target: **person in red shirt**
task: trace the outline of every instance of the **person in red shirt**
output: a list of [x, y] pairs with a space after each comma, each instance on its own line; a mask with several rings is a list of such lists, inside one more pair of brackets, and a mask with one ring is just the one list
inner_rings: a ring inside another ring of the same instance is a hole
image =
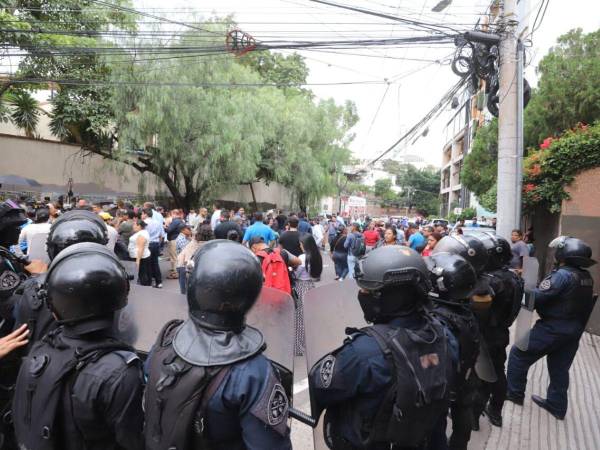
[[422, 253], [422, 256], [430, 256], [433, 250], [437, 244], [443, 237], [441, 233], [437, 232], [432, 232], [427, 238], [427, 244], [425, 248]]
[[375, 230], [375, 225], [372, 221], [368, 226], [367, 230], [363, 232], [363, 235], [365, 243], [366, 251], [367, 253], [375, 247], [377, 243], [380, 239], [380, 235], [378, 231]]

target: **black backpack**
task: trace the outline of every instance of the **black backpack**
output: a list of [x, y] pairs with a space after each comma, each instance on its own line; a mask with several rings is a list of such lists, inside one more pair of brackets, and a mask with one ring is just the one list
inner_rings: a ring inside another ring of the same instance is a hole
[[149, 361], [149, 378], [144, 396], [145, 412], [145, 448], [150, 450], [210, 448], [210, 444], [205, 435], [204, 417], [208, 403], [228, 373], [230, 366], [201, 367], [190, 364], [181, 359], [174, 351], [172, 343], [176, 333], [183, 321], [173, 320], [165, 325], [159, 336]]
[[458, 390], [469, 376], [475, 365], [479, 352], [481, 337], [477, 320], [468, 306], [457, 304], [446, 304], [445, 302], [435, 299], [431, 311], [431, 315], [447, 326], [451, 333], [455, 336], [458, 341], [459, 347], [459, 364], [458, 368], [459, 378], [453, 390]]
[[379, 324], [364, 328], [359, 331], [374, 338], [392, 367], [393, 383], [385, 395], [379, 410], [373, 419], [368, 436], [363, 443], [366, 448], [379, 443], [389, 443], [403, 447], [416, 447], [423, 444], [431, 433], [442, 414], [445, 414], [449, 407], [453, 370], [451, 355], [443, 325], [430, 316], [426, 316], [427, 324], [422, 329], [414, 330]]
[[[21, 366], [17, 380], [12, 412], [12, 417], [19, 447], [38, 450], [56, 450], [64, 447], [60, 430], [57, 426], [57, 418], [59, 406], [65, 397], [65, 391], [72, 389], [78, 374], [83, 368], [110, 353], [123, 351], [135, 355], [133, 348], [113, 338], [107, 338], [96, 341], [79, 341], [77, 347], [73, 347], [62, 339], [62, 328], [58, 328], [47, 335], [32, 348], [31, 352]], [[69, 436], [70, 440], [78, 440], [81, 448], [85, 447], [84, 435], [79, 436]], [[65, 411], [72, 413], [69, 402], [65, 402]]]

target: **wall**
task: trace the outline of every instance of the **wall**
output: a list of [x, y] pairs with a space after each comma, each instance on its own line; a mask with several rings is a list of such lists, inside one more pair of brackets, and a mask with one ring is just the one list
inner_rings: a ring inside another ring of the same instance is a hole
[[[16, 136], [0, 135], [0, 175], [18, 175], [33, 179], [41, 184], [64, 186], [66, 191], [69, 178], [73, 178], [73, 183], [94, 183], [108, 191], [123, 192], [135, 195], [139, 191], [138, 187], [140, 176], [139, 172], [123, 164], [106, 160], [96, 155], [83, 157], [78, 146], [47, 140], [30, 139]], [[147, 176], [149, 182], [144, 192], [148, 195], [153, 195], [161, 184], [155, 182], [152, 176]]]
[[[563, 202], [560, 226], [560, 234], [573, 236], [582, 239], [591, 246], [594, 259], [600, 260], [600, 167], [581, 172], [567, 189], [571, 198]], [[588, 324], [588, 330], [596, 334], [600, 334], [600, 302], [594, 310]], [[600, 264], [596, 264], [589, 269], [594, 280], [595, 292], [600, 292]]]
[[[144, 175], [122, 163], [106, 160], [96, 155], [83, 157], [78, 146], [58, 142], [53, 140], [33, 139], [17, 136], [0, 134], [0, 175], [18, 175], [33, 179], [43, 185], [55, 185], [56, 190], [66, 195], [68, 179], [72, 178], [75, 185], [74, 192], [76, 196], [80, 193], [86, 194], [92, 191], [110, 196], [111, 192], [136, 196], [139, 192], [139, 184], [142, 176], [146, 178], [146, 185], [143, 194], [147, 196], [168, 192], [163, 183], [151, 174]], [[272, 204], [282, 209], [289, 208], [290, 191], [277, 183], [266, 184], [260, 182], [252, 184], [258, 202]], [[241, 185], [224, 194], [220, 199], [247, 204], [253, 202], [249, 185]], [[79, 185], [81, 192], [76, 191]]]

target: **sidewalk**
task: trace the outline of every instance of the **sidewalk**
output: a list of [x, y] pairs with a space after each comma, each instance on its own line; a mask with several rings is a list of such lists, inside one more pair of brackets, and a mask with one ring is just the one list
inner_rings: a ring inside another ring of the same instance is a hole
[[[539, 361], [530, 369], [524, 407], [517, 406], [510, 402], [506, 402], [503, 412], [504, 427], [500, 428], [493, 427], [486, 443], [482, 446], [472, 447], [470, 444], [469, 449], [504, 450], [593, 450], [600, 449], [600, 337], [585, 333], [580, 342], [580, 346], [570, 373], [569, 408], [564, 421], [559, 421], [531, 401], [531, 395], [536, 394], [545, 397], [549, 381], [545, 358]], [[488, 419], [481, 417], [481, 424]]]

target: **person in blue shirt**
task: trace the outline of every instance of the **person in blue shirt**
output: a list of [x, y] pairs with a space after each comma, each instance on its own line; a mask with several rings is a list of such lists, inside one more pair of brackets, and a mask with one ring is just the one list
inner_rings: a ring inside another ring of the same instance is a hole
[[592, 258], [592, 250], [585, 242], [576, 238], [561, 236], [550, 243], [550, 247], [556, 249], [555, 254], [556, 266], [533, 292], [536, 312], [541, 316], [530, 332], [528, 345], [526, 350], [513, 346], [510, 352], [507, 370], [507, 399], [518, 405], [523, 405], [529, 367], [546, 355], [550, 381], [546, 399], [532, 394], [532, 401], [560, 420], [564, 420], [568, 405], [569, 370], [578, 349], [579, 342], [594, 306], [593, 280], [587, 268], [597, 263]]
[[277, 237], [276, 233], [268, 226], [263, 223], [263, 212], [254, 212], [254, 224], [247, 228], [243, 238], [243, 244], [247, 245], [253, 237], [258, 236], [262, 237], [265, 243], [270, 246], [272, 245], [273, 241], [275, 241]]
[[408, 246], [414, 250], [421, 252], [425, 247], [427, 243], [425, 238], [420, 232], [417, 225], [410, 223], [409, 226], [409, 233]]
[[348, 264], [348, 276], [353, 279], [354, 275], [354, 271], [356, 263], [358, 258], [353, 254], [352, 250], [355, 242], [357, 238], [362, 238], [359, 230], [359, 226], [357, 223], [353, 223], [350, 232], [347, 237], [344, 243], [344, 247], [348, 252], [347, 260]]
[[154, 211], [148, 207], [142, 210], [141, 218], [147, 223], [146, 230], [149, 234], [150, 238], [149, 244], [150, 256], [150, 265], [151, 279], [154, 279], [154, 287], [158, 288], [162, 288], [162, 276], [159, 264], [160, 250], [160, 240], [164, 233], [164, 229], [159, 221], [153, 219]]
[[306, 214], [303, 212], [299, 212], [298, 215], [299, 222], [298, 227], [298, 231], [301, 233], [307, 233], [312, 234], [312, 228], [310, 224], [307, 220], [306, 218]]

